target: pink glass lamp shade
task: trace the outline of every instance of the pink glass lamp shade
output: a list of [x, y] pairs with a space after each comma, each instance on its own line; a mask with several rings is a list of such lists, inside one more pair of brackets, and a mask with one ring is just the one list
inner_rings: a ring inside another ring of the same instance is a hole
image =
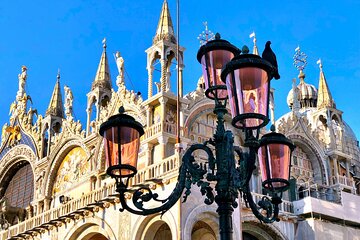
[[126, 181], [137, 173], [137, 162], [140, 143], [140, 138], [144, 133], [144, 131], [141, 124], [132, 117], [124, 113], [120, 113], [111, 117], [100, 126], [100, 135], [104, 137], [104, 143], [107, 166], [107, 174], [116, 179], [117, 181], [125, 179]]
[[262, 179], [262, 184], [265, 189], [271, 192], [282, 192], [288, 189], [289, 185], [290, 169], [291, 157], [292, 151], [296, 148], [292, 141], [287, 138], [282, 134], [273, 132], [263, 135], [260, 141], [260, 146], [258, 150], [258, 156]]
[[223, 100], [227, 99], [227, 92], [225, 83], [221, 81], [221, 71], [226, 64], [236, 55], [240, 54], [240, 50], [225, 40], [220, 39], [220, 34], [217, 33], [214, 40], [208, 42], [199, 49], [197, 56], [198, 61], [201, 63], [205, 86], [205, 93], [208, 98], [212, 99]]
[[268, 122], [269, 95], [271, 71], [274, 69], [271, 64], [257, 55], [251, 54], [242, 54], [232, 59], [232, 61], [227, 64], [221, 75], [222, 81], [226, 83], [232, 117], [232, 125], [237, 128], [244, 129], [258, 129], [265, 126]]

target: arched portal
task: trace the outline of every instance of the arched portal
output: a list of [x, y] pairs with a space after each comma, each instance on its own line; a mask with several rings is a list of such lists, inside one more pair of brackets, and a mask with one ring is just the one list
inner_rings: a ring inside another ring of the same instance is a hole
[[152, 223], [146, 231], [142, 239], [147, 240], [161, 240], [165, 239], [168, 240], [172, 240], [172, 234], [169, 225], [165, 222], [160, 220]]
[[255, 221], [246, 221], [242, 223], [242, 230], [243, 240], [285, 240], [287, 239], [275, 225], [270, 225], [258, 223], [256, 219]]
[[243, 240], [260, 240], [258, 238], [249, 233], [245, 232], [243, 232]]
[[191, 237], [192, 240], [216, 240], [216, 235], [214, 231], [210, 226], [210, 225], [203, 221], [197, 221], [194, 225], [192, 230]]
[[108, 240], [108, 238], [107, 238], [103, 235], [100, 233], [92, 232], [94, 233], [90, 233], [82, 238], [81, 240]]

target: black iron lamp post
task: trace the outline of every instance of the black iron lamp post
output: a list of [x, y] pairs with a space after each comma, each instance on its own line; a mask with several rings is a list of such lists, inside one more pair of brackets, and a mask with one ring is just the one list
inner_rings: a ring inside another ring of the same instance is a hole
[[[127, 210], [132, 213], [142, 215], [147, 215], [161, 212], [162, 214], [169, 210], [183, 195], [183, 202], [188, 198], [192, 184], [197, 184], [207, 204], [217, 203], [219, 216], [220, 236], [222, 240], [233, 239], [232, 213], [238, 204], [237, 197], [241, 194], [247, 205], [261, 222], [270, 223], [279, 220], [279, 205], [282, 201], [282, 193], [287, 190], [289, 186], [290, 164], [291, 154], [295, 147], [291, 141], [281, 134], [273, 131], [259, 138], [259, 130], [269, 122], [268, 115], [270, 81], [277, 70], [272, 63], [256, 55], [248, 53], [248, 48], [243, 46], [242, 55], [239, 49], [224, 40], [217, 34], [216, 39], [209, 42], [200, 48], [197, 57], [202, 65], [206, 89], [205, 93], [207, 97], [215, 101], [214, 112], [217, 116], [217, 125], [215, 135], [203, 144], [194, 144], [187, 149], [182, 159], [182, 164], [179, 171], [178, 181], [173, 191], [166, 199], [162, 199], [147, 186], [142, 186], [135, 190], [128, 187], [129, 179], [136, 174], [136, 162], [139, 145], [140, 137], [144, 132], [140, 124], [131, 117], [123, 113], [114, 116], [100, 126], [100, 133], [104, 138], [107, 162], [109, 166], [107, 173], [116, 180], [117, 191], [122, 205], [120, 211]], [[256, 203], [254, 202], [250, 189], [249, 184], [255, 164], [258, 157], [263, 182], [262, 187], [269, 194]], [[235, 128], [242, 129], [245, 133], [245, 147], [249, 148], [245, 153], [238, 147], [233, 145], [233, 135], [231, 131], [225, 130], [224, 121], [224, 115], [228, 112], [226, 108], [228, 99], [232, 117], [232, 124]], [[208, 156], [208, 166], [205, 168], [196, 163], [193, 153], [198, 150], [205, 151]], [[159, 202], [158, 207], [148, 208], [149, 201]], [[126, 198], [127, 193], [132, 193], [132, 204], [128, 202]], [[215, 190], [211, 187], [211, 183], [215, 183]]]

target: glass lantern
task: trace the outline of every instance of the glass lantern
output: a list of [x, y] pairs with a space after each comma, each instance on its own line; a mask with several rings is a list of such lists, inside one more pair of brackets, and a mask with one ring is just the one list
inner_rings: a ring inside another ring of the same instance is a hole
[[232, 125], [237, 128], [244, 129], [258, 129], [265, 126], [269, 121], [268, 116], [270, 83], [271, 73], [273, 70], [273, 66], [267, 61], [261, 58], [260, 56], [252, 54], [243, 54], [236, 57], [229, 62], [224, 69], [221, 75], [221, 79], [225, 83], [227, 87], [230, 107], [233, 120], [232, 121]]
[[263, 188], [270, 192], [282, 192], [288, 189], [289, 185], [290, 170], [291, 164], [291, 155], [296, 146], [287, 138], [282, 134], [274, 132], [266, 134], [260, 139], [260, 146], [258, 150], [258, 156], [262, 179]]
[[227, 99], [227, 92], [225, 83], [221, 81], [221, 71], [223, 68], [231, 59], [240, 54], [240, 50], [225, 40], [220, 39], [220, 34], [217, 33], [214, 40], [208, 42], [200, 48], [197, 54], [197, 60], [201, 63], [205, 86], [205, 93], [208, 98], [213, 99], [219, 100], [223, 100]]
[[123, 113], [124, 109], [121, 109], [118, 114], [111, 117], [100, 126], [100, 134], [104, 139], [105, 154], [107, 163], [107, 174], [116, 179], [117, 182], [125, 181], [127, 186], [128, 179], [137, 173], [137, 162], [140, 143], [140, 138], [144, 133], [143, 126], [132, 117]]

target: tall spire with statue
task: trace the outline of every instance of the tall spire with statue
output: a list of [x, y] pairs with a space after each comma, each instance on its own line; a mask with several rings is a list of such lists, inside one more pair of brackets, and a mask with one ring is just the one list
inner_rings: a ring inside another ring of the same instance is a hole
[[[107, 55], [106, 49], [107, 47], [106, 38], [104, 38], [102, 42], [103, 46], [103, 50], [98, 67], [95, 78], [93, 82], [91, 87], [91, 91], [87, 95], [88, 100], [87, 103], [87, 110], [86, 108], [87, 116], [87, 124], [86, 133], [89, 134], [90, 130], [90, 126], [92, 121], [98, 121], [99, 119], [101, 107], [105, 107], [111, 99], [112, 89], [110, 73]], [[93, 107], [95, 107], [95, 112], [93, 112]]]
[[320, 72], [319, 82], [318, 93], [317, 108], [323, 108], [325, 107], [336, 108], [335, 103], [330, 92], [323, 70], [323, 67], [321, 59], [320, 58], [317, 62], [318, 66], [319, 64]]
[[155, 36], [153, 40], [154, 44], [162, 40], [166, 40], [176, 44], [176, 39], [174, 35], [174, 30], [168, 5], [167, 0], [164, 0], [161, 13], [156, 32]]
[[110, 73], [107, 55], [106, 50], [107, 47], [106, 42], [106, 38], [104, 38], [102, 42], [103, 44], [103, 50], [98, 67], [95, 78], [92, 84], [92, 90], [93, 90], [97, 87], [105, 88], [110, 90], [111, 88], [111, 84]]
[[46, 111], [46, 116], [49, 115], [51, 115], [57, 117], [64, 118], [64, 114], [62, 98], [61, 90], [60, 85], [60, 72], [58, 72], [57, 76], [57, 80], [53, 91], [49, 105]]
[[[148, 84], [148, 98], [152, 97], [154, 93], [153, 89], [154, 83], [157, 87], [157, 91], [155, 94], [162, 92], [163, 93], [171, 91], [171, 69], [173, 60], [176, 60], [177, 65], [176, 68], [179, 68], [179, 83], [180, 87], [179, 91], [179, 95], [182, 96], [182, 72], [184, 67], [183, 62], [183, 56], [184, 48], [180, 46], [177, 46], [177, 42], [174, 34], [174, 30], [167, 1], [164, 0], [155, 36], [153, 39], [153, 45], [146, 50], [147, 56]], [[160, 62], [161, 69], [158, 69], [160, 73], [160, 78], [158, 82], [154, 82], [154, 75], [155, 65]], [[179, 52], [179, 56], [177, 56], [177, 52]]]

